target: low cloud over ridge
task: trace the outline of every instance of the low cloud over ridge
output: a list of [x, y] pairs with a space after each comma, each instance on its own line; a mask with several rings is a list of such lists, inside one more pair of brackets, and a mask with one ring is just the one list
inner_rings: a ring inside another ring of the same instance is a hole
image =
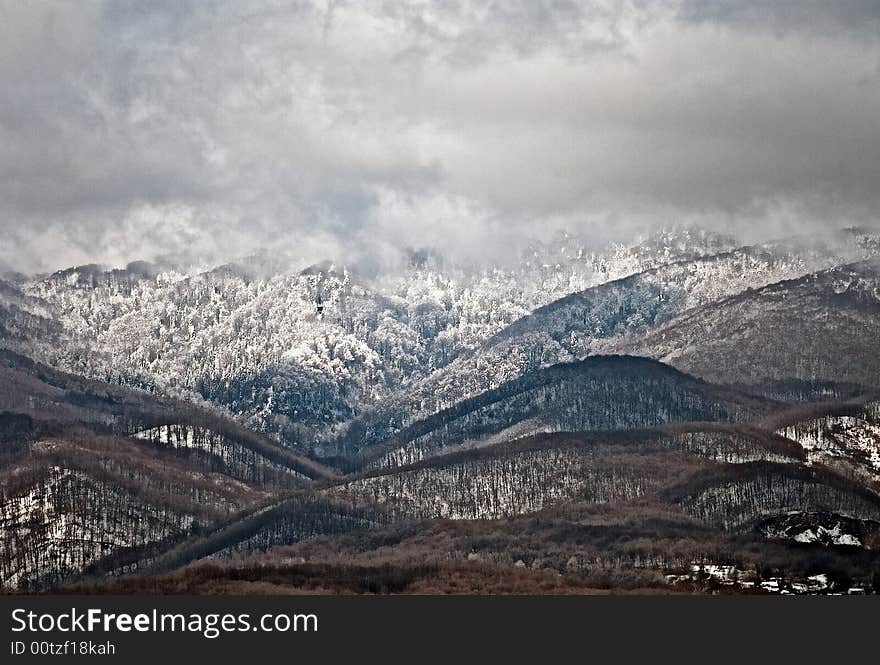
[[2, 3], [0, 12], [0, 267], [28, 272], [93, 261], [119, 264], [144, 257], [211, 263], [275, 243], [304, 258], [381, 256], [401, 245], [432, 245], [478, 257], [557, 227], [590, 229], [603, 237], [681, 221], [706, 224], [752, 237], [856, 223], [874, 224], [880, 210], [880, 13], [872, 2], [813, 3], [660, 1], [453, 3], [445, 2], [175, 2]]

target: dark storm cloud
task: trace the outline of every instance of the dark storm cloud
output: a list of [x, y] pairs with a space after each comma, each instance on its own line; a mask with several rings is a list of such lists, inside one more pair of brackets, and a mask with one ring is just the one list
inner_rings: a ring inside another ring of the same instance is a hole
[[491, 248], [505, 253], [520, 240], [562, 226], [618, 232], [685, 220], [739, 230], [745, 235], [781, 233], [847, 223], [873, 223], [880, 208], [880, 43], [876, 2], [730, 2], [612, 1], [410, 2], [185, 1], [163, 2], [0, 2], [0, 266], [39, 271], [92, 260], [113, 263], [159, 258], [210, 263], [271, 244], [308, 261], [331, 255], [381, 263], [400, 246], [430, 244], [477, 256]]
[[875, 33], [880, 25], [880, 3], [873, 0], [717, 0], [710, 2], [703, 0], [687, 0], [680, 5], [679, 15], [682, 19], [701, 22], [714, 22], [734, 25], [751, 29], [762, 28], [783, 32], [800, 31], [826, 33], [830, 30], [843, 30], [855, 32]]

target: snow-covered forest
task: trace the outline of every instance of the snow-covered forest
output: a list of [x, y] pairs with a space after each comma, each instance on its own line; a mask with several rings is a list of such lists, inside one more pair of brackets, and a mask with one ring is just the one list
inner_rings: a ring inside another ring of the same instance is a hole
[[[0, 584], [7, 588], [35, 589], [172, 575], [188, 564], [242, 567], [258, 578], [263, 566], [304, 565], [310, 552], [329, 561], [466, 562], [543, 570], [611, 584], [669, 584], [662, 571], [748, 560], [755, 571], [782, 559], [804, 576], [818, 564], [789, 544], [858, 549], [866, 558], [854, 559], [841, 549], [835, 563], [866, 579], [880, 532], [880, 447], [876, 343], [880, 329], [878, 238], [859, 229], [744, 247], [725, 237], [682, 227], [627, 245], [600, 247], [566, 234], [529, 247], [513, 265], [461, 265], [435, 252], [412, 252], [402, 267], [369, 276], [340, 263], [288, 266], [265, 254], [205, 271], [142, 262], [115, 269], [88, 265], [39, 276], [10, 275], [0, 286]], [[537, 535], [532, 519], [553, 534], [550, 542]]]

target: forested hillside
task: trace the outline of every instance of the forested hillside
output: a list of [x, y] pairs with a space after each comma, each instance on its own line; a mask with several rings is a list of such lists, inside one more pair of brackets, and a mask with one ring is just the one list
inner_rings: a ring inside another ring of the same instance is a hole
[[118, 270], [86, 265], [37, 277], [17, 276], [0, 283], [0, 585], [6, 590], [253, 592], [548, 591], [645, 589], [781, 593], [831, 593], [880, 588], [880, 389], [875, 351], [880, 315], [876, 236], [861, 229], [742, 247], [721, 236], [680, 229], [625, 246], [591, 247], [585, 239], [563, 235], [527, 249], [517, 264], [468, 266], [431, 251], [411, 252], [397, 268], [371, 275], [331, 262], [295, 267], [268, 252], [206, 271], [139, 262]]
[[[539, 306], [577, 290], [672, 261], [695, 258], [732, 247], [730, 239], [689, 229], [660, 233], [630, 247], [619, 245], [590, 249], [587, 239], [565, 235], [526, 248], [515, 267], [465, 267], [429, 252], [413, 252], [399, 271], [368, 278], [330, 261], [292, 271], [266, 255], [193, 275], [170, 267], [138, 263], [117, 270], [85, 265], [24, 283], [21, 296], [32, 299], [61, 328], [55, 333], [31, 334], [31, 353], [54, 366], [113, 383], [122, 383], [187, 398], [199, 397], [234, 412], [251, 428], [275, 433], [293, 444], [307, 448], [362, 411], [442, 367]], [[16, 329], [36, 326], [16, 311], [9, 325]]]
[[92, 568], [136, 570], [159, 551], [251, 511], [281, 495], [302, 488], [313, 478], [331, 478], [335, 472], [223, 417], [168, 398], [158, 400], [147, 394], [62, 373], [7, 351], [0, 356], [0, 584], [5, 588], [55, 586]]
[[733, 384], [761, 384], [773, 381], [796, 379], [808, 382], [839, 382], [859, 385], [866, 391], [880, 386], [877, 341], [880, 337], [880, 263], [875, 259], [833, 268], [796, 279], [783, 281], [698, 308], [674, 320], [641, 338], [633, 338], [615, 346], [618, 351], [653, 357], [713, 382]]
[[[663, 348], [655, 335], [643, 350], [638, 344], [649, 331], [667, 324], [663, 331], [681, 316], [734, 295], [750, 293], [752, 289], [810, 273], [856, 257], [875, 256], [878, 248], [872, 237], [855, 231], [820, 241], [799, 238], [789, 242], [745, 247], [714, 255], [673, 262], [571, 294], [542, 307], [509, 325], [472, 351], [402, 391], [352, 422], [356, 437], [363, 431], [374, 432], [373, 441], [389, 437], [399, 428], [451, 406], [462, 399], [496, 387], [523, 374], [561, 362], [571, 362], [598, 353], [619, 352], [656, 357], [648, 349]], [[680, 330], [683, 342], [691, 335], [700, 336], [700, 323], [691, 331], [685, 318]], [[800, 378], [801, 374], [781, 371], [772, 378]], [[809, 385], [799, 387], [801, 392], [810, 392], [818, 376], [809, 375]], [[819, 318], [834, 310], [830, 302]], [[711, 365], [711, 353], [699, 355]], [[665, 359], [676, 367], [671, 355]], [[756, 335], [756, 345], [764, 337]]]
[[540, 432], [633, 429], [673, 422], [746, 420], [773, 409], [772, 403], [705, 384], [659, 363], [636, 358], [619, 356], [596, 356], [577, 363], [562, 364], [531, 373], [473, 398], [463, 400], [454, 406], [409, 427], [377, 446], [365, 447], [370, 439], [366, 435], [358, 448], [354, 438], [355, 450], [363, 450], [361, 458], [379, 466], [396, 466], [421, 460], [443, 449], [463, 445], [488, 445]]

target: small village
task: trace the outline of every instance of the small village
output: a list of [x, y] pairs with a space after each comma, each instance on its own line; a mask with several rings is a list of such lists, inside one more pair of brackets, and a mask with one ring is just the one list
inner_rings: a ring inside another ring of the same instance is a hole
[[701, 590], [716, 594], [734, 593], [739, 594], [800, 595], [830, 595], [834, 596], [851, 595], [873, 595], [877, 590], [870, 584], [859, 584], [843, 579], [833, 579], [829, 574], [821, 573], [803, 577], [783, 576], [774, 576], [762, 577], [754, 570], [742, 570], [733, 565], [701, 564], [692, 564], [690, 572], [672, 573], [666, 575], [667, 582], [674, 588], [684, 590]]

